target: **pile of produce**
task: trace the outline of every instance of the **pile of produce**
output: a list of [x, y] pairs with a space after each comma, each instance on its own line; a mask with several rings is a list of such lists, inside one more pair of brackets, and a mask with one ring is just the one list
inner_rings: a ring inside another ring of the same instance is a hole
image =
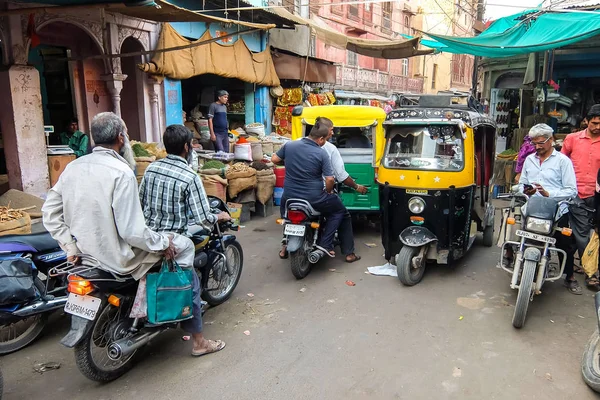
[[135, 143], [132, 147], [135, 157], [149, 157], [152, 155], [139, 143]]
[[205, 162], [201, 169], [203, 170], [208, 169], [220, 169], [225, 168], [225, 164], [217, 160], [210, 160], [206, 162]]
[[136, 157], [150, 157], [154, 156], [157, 159], [161, 159], [166, 158], [167, 154], [166, 150], [164, 148], [160, 147], [158, 143], [146, 143], [134, 141], [131, 141], [132, 148], [140, 147], [146, 151], [149, 155], [138, 156], [135, 152], [134, 148], [134, 153]]
[[261, 161], [255, 161], [250, 164], [251, 167], [258, 171], [260, 171], [270, 169], [270, 168], [265, 162]]
[[508, 149], [497, 155], [498, 160], [499, 159], [510, 160], [516, 159], [518, 155], [518, 153], [516, 150], [512, 149]]
[[28, 213], [24, 212], [25, 209], [13, 209], [8, 206], [0, 206], [0, 236], [12, 234], [26, 234], [31, 233], [31, 219]]

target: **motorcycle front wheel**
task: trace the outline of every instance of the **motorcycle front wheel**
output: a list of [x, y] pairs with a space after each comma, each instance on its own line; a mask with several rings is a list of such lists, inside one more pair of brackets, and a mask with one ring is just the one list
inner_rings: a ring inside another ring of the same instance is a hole
[[118, 360], [111, 360], [108, 355], [109, 346], [114, 342], [127, 336], [129, 332], [130, 321], [128, 317], [128, 312], [112, 305], [106, 305], [99, 313], [92, 327], [89, 331], [74, 348], [76, 364], [80, 372], [89, 379], [98, 382], [110, 382], [120, 377], [130, 370], [134, 366], [137, 350], [131, 354], [123, 357]]
[[226, 248], [224, 253], [226, 257], [226, 263], [221, 259], [217, 260], [213, 266], [209, 269], [209, 276], [206, 285], [202, 292], [202, 298], [212, 306], [216, 306], [221, 304], [227, 300], [231, 296], [237, 285], [241, 276], [243, 265], [243, 251], [239, 241], [232, 241]]
[[591, 336], [586, 345], [581, 362], [581, 369], [583, 378], [586, 384], [593, 390], [600, 393], [600, 337], [597, 329]]
[[5, 355], [19, 350], [25, 347], [35, 340], [40, 335], [46, 324], [48, 319], [48, 313], [43, 313], [21, 319], [21, 320], [0, 325], [0, 355]]

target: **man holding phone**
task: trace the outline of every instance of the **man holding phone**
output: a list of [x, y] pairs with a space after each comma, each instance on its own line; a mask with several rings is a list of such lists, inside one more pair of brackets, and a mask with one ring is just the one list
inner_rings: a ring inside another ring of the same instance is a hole
[[[572, 162], [568, 157], [554, 149], [553, 134], [553, 129], [545, 124], [538, 124], [531, 128], [529, 134], [531, 144], [535, 146], [536, 151], [527, 157], [524, 163], [522, 172], [519, 180], [523, 193], [529, 196], [540, 196], [553, 198], [558, 201], [571, 199], [577, 196], [577, 186], [574, 168]], [[566, 278], [565, 285], [571, 293], [581, 295], [583, 291], [574, 276], [573, 267], [575, 247], [572, 239], [559, 234], [557, 238], [557, 246], [567, 253], [565, 269]], [[558, 227], [569, 227], [568, 214], [565, 213], [558, 222]]]

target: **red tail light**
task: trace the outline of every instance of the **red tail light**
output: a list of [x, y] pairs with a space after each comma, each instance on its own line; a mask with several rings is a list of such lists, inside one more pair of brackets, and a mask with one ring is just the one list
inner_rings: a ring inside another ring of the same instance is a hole
[[287, 216], [291, 223], [296, 224], [298, 224], [304, 221], [307, 217], [304, 212], [295, 210], [289, 210]]

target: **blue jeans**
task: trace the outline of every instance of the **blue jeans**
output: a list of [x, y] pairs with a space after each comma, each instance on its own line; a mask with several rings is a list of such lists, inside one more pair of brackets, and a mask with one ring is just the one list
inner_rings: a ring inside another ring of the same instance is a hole
[[215, 150], [216, 152], [221, 151], [228, 153], [229, 153], [229, 137], [227, 133], [219, 133], [215, 132], [216, 140], [214, 143], [215, 145]]
[[[345, 236], [342, 240], [342, 252], [347, 255], [352, 253], [354, 250], [353, 236], [350, 215], [338, 196], [334, 194], [328, 194], [324, 193], [319, 199], [310, 201], [311, 206], [325, 217], [326, 223], [319, 240], [318, 245], [329, 251], [334, 250], [333, 241], [335, 236], [335, 232], [341, 227], [344, 232], [340, 232], [340, 237]], [[288, 199], [284, 194], [282, 197], [280, 211], [283, 218], [285, 213], [285, 205]], [[353, 251], [346, 253], [350, 249]]]

